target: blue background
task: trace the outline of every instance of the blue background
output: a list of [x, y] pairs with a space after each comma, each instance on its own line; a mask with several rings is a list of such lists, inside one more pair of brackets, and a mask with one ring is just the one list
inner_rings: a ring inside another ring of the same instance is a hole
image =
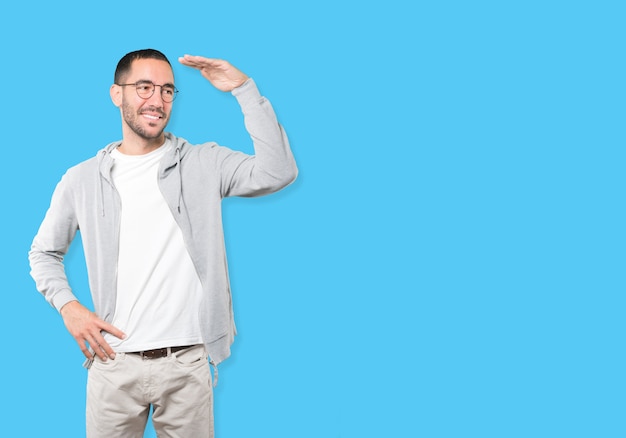
[[[288, 132], [301, 174], [293, 185], [270, 198], [225, 200], [224, 215], [238, 334], [231, 358], [222, 365], [215, 394], [217, 437], [625, 437], [624, 272], [624, 124], [625, 116], [624, 9], [619, 1], [354, 1], [122, 2], [7, 3], [2, 6], [2, 131], [4, 163], [1, 179], [4, 235], [3, 366], [1, 423], [16, 431], [7, 436], [84, 437], [84, 372], [81, 353], [56, 312], [38, 294], [28, 273], [27, 252], [55, 185], [67, 167], [94, 155], [99, 148], [121, 136], [119, 113], [107, 95], [117, 60], [128, 51], [149, 47], [163, 51], [173, 62], [186, 53], [225, 58], [255, 79]], [[234, 97], [214, 90], [197, 72], [174, 65], [179, 94], [169, 130], [196, 143], [212, 140], [243, 151], [253, 151]], [[67, 258], [69, 275], [78, 295], [89, 301], [80, 244], [75, 244]]]

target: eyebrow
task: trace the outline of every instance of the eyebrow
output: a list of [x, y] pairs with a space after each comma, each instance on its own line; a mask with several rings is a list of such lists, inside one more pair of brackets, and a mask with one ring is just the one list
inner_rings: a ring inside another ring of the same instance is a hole
[[[140, 79], [134, 82], [137, 84], [142, 83], [150, 83], [156, 85], [158, 85], [159, 84], [155, 84], [153, 81], [146, 79]], [[162, 84], [162, 86], [175, 88], [175, 85], [172, 83], [164, 83], [166, 84]]]

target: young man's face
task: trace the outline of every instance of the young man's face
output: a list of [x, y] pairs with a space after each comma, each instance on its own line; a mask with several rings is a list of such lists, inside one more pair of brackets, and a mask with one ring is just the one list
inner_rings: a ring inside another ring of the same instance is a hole
[[[128, 130], [144, 140], [153, 140], [161, 137], [170, 117], [172, 106], [172, 102], [163, 101], [161, 84], [166, 87], [164, 93], [173, 90], [174, 84], [173, 72], [169, 64], [165, 61], [153, 59], [139, 59], [132, 62], [130, 72], [124, 80], [125, 85], [138, 83], [138, 86], [128, 85], [121, 88], [121, 107], [125, 134]], [[153, 94], [147, 98], [141, 98], [137, 91], [144, 92], [146, 83], [151, 83], [155, 85]]]

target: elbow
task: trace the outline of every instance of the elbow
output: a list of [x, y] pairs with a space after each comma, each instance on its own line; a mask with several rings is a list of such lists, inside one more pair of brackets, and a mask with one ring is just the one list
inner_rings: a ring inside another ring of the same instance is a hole
[[273, 173], [263, 172], [262, 177], [256, 179], [257, 183], [257, 187], [254, 191], [254, 196], [264, 195], [277, 192], [277, 191], [281, 190], [294, 182], [297, 177], [299, 171], [295, 165], [284, 168], [279, 171], [275, 170]]
[[284, 170], [281, 174], [282, 175], [278, 178], [279, 190], [293, 183], [296, 179], [298, 175], [298, 169], [294, 162], [293, 164]]
[[284, 181], [286, 186], [294, 182], [296, 179], [298, 175], [298, 169], [294, 162], [293, 166], [291, 166], [290, 170], [286, 174]]

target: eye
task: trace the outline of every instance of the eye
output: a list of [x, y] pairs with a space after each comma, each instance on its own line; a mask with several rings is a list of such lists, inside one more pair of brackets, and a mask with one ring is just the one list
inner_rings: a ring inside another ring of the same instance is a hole
[[174, 94], [174, 89], [171, 87], [163, 87], [163, 93], [168, 96], [173, 96]]

